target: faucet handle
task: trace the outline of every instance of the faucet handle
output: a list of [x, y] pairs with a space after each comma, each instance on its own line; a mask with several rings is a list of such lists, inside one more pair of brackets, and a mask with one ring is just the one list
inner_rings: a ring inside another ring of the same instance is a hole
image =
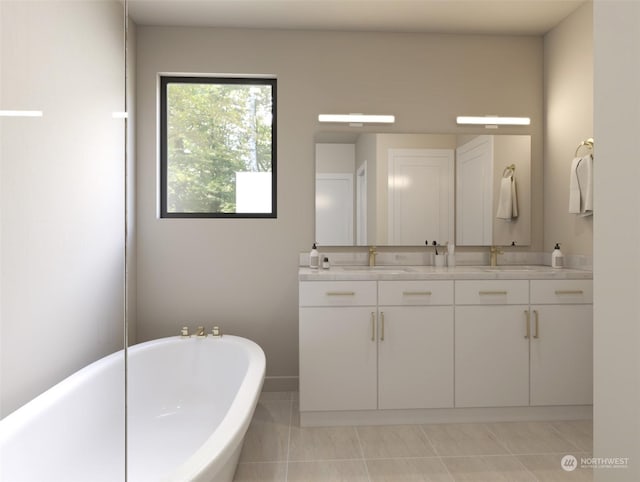
[[190, 337], [189, 330], [190, 329], [186, 326], [184, 326], [181, 328], [180, 335], [182, 338], [186, 338]]
[[222, 334], [219, 327], [218, 326], [214, 326], [211, 333], [213, 337], [222, 337]]

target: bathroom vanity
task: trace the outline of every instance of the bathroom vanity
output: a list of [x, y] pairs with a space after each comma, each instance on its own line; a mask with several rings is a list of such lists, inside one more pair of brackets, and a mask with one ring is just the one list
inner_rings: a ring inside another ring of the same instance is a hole
[[318, 270], [299, 268], [300, 413], [302, 425], [317, 425], [367, 423], [412, 423], [446, 421], [470, 421], [590, 418], [592, 401], [592, 272], [583, 270], [555, 269], [544, 266], [464, 266], [452, 268], [381, 266], [372, 268], [352, 266]]

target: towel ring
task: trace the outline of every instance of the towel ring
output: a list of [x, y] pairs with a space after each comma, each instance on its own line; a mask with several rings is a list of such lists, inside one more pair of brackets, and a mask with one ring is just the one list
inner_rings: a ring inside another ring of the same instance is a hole
[[507, 178], [512, 176], [514, 173], [516, 168], [515, 164], [511, 164], [511, 165], [505, 167], [502, 174], [503, 178]]
[[580, 143], [576, 149], [574, 157], [577, 157], [579, 152], [582, 147], [585, 147], [591, 151], [593, 150], [594, 146], [594, 139], [592, 138], [588, 138]]

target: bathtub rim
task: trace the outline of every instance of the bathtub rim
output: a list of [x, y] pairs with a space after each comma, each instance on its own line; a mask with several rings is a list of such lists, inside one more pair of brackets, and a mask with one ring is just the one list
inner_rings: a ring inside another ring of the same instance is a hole
[[[249, 358], [247, 371], [241, 385], [236, 393], [228, 411], [218, 426], [202, 445], [185, 461], [180, 465], [164, 480], [168, 482], [176, 482], [210, 480], [208, 472], [220, 468], [231, 460], [233, 455], [242, 443], [261, 393], [266, 369], [266, 358], [263, 350], [258, 344], [247, 338], [231, 335], [225, 335], [219, 339], [209, 337], [204, 340], [193, 340], [197, 342], [230, 343], [242, 346]], [[170, 338], [182, 341], [179, 336]]]
[[[124, 373], [124, 350], [121, 349], [96, 360], [64, 378], [41, 393], [0, 420], [0, 449], [17, 434], [25, 425], [36, 417], [48, 407], [62, 399], [68, 392], [81, 385], [109, 367], [113, 363], [122, 363], [122, 383], [117, 385], [122, 388], [123, 412], [124, 417], [125, 392], [124, 387], [125, 378]], [[123, 434], [124, 432], [124, 421], [123, 423]]]
[[[202, 340], [182, 339], [178, 336], [160, 338], [133, 345], [128, 348], [128, 356], [161, 344], [192, 341], [202, 343], [230, 343], [242, 346], [249, 357], [248, 368], [243, 380], [235, 396], [230, 408], [217, 428], [197, 450], [168, 476], [167, 481], [197, 481], [216, 465], [227, 462], [243, 440], [262, 389], [266, 368], [266, 358], [261, 346], [249, 339], [232, 335], [224, 335], [219, 339], [208, 337]], [[126, 401], [124, 387], [124, 348], [101, 358], [89, 364], [60, 381], [0, 420], [0, 452], [4, 452], [3, 447], [13, 439], [29, 423], [41, 414], [48, 406], [61, 400], [68, 393], [109, 367], [113, 363], [122, 363], [122, 394], [123, 422], [122, 427], [124, 435], [124, 407]], [[229, 437], [223, 437], [222, 432], [229, 433]]]

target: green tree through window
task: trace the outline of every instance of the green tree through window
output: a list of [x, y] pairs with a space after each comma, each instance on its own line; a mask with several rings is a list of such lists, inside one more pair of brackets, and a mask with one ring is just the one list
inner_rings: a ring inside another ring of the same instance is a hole
[[[276, 217], [276, 162], [275, 155], [276, 97], [276, 79], [185, 77], [161, 77], [161, 217]], [[263, 173], [247, 177], [245, 173]]]

